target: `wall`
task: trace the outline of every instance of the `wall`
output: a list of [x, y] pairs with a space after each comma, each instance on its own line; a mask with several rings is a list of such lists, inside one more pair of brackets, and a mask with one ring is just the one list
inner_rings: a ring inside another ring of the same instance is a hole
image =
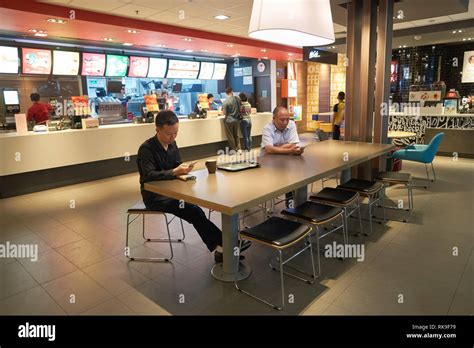
[[[391, 92], [394, 102], [408, 102], [408, 94], [410, 85], [416, 84], [423, 85], [429, 85], [438, 80], [438, 69], [440, 69], [440, 80], [445, 81], [447, 89], [454, 88], [460, 92], [461, 96], [467, 95], [474, 92], [474, 83], [461, 83], [464, 55], [464, 51], [469, 51], [474, 50], [474, 43], [470, 42], [468, 43], [460, 43], [400, 48], [392, 51], [392, 60], [396, 60], [398, 63], [396, 80], [391, 85]], [[452, 59], [457, 57], [457, 63]]]

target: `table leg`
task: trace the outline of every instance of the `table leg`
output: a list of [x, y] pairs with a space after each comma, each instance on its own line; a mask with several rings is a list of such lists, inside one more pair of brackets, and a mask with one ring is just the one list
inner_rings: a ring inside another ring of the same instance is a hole
[[346, 169], [341, 172], [340, 181], [340, 185], [341, 185], [347, 182], [351, 179], [351, 168], [347, 169]]
[[296, 207], [302, 204], [307, 201], [308, 194], [307, 191], [307, 185], [301, 187], [294, 191], [294, 207]]
[[246, 278], [250, 275], [251, 271], [250, 267], [246, 266], [239, 262], [238, 247], [239, 249], [238, 240], [238, 229], [239, 225], [238, 221], [239, 217], [238, 214], [230, 215], [231, 216], [222, 214], [223, 253], [223, 263], [214, 265], [210, 273], [217, 279], [226, 282], [234, 282], [237, 273], [237, 280], [241, 280]]

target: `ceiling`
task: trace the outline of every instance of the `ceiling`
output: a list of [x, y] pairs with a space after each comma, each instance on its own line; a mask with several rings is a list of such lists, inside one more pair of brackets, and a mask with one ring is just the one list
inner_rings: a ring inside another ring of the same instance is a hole
[[[48, 31], [49, 38], [68, 41], [94, 43], [101, 46], [119, 47], [124, 42], [134, 43], [133, 48], [151, 50], [161, 52], [192, 50], [197, 54], [212, 57], [230, 57], [239, 54], [243, 57], [264, 58], [284, 60], [291, 59], [302, 59], [302, 49], [268, 43], [248, 38], [247, 34], [253, 0], [46, 0], [36, 1], [22, 0], [6, 9], [0, 7], [0, 31], [4, 34], [31, 36], [26, 30], [34, 26]], [[394, 18], [394, 31], [393, 47], [459, 42], [470, 37], [474, 40], [474, 0], [395, 0], [395, 16], [402, 13], [404, 18]], [[345, 52], [346, 18], [348, 0], [331, 0], [331, 4], [335, 34], [337, 39], [334, 45], [325, 48], [338, 52]], [[78, 9], [77, 21], [69, 21], [64, 25], [46, 23], [45, 19], [56, 13], [66, 17], [69, 9]], [[221, 13], [230, 17], [222, 22], [213, 18]], [[133, 35], [125, 32], [124, 28], [136, 29], [140, 33]], [[192, 42], [182, 41], [185, 36], [194, 38]], [[114, 42], [103, 42], [104, 37], [113, 38]], [[166, 49], [159, 48], [160, 43], [166, 45]]]

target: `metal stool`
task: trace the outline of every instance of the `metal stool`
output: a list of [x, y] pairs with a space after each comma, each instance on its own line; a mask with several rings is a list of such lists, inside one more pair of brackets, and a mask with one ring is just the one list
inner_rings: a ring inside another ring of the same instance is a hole
[[[380, 172], [376, 180], [382, 182], [385, 186], [396, 185], [404, 185], [407, 189], [408, 205], [408, 209], [390, 206], [384, 206], [384, 208], [407, 211], [410, 213], [410, 217], [413, 209], [413, 192], [412, 187], [411, 174], [407, 173], [393, 172]], [[406, 219], [401, 219], [389, 218], [389, 220], [394, 220], [404, 222], [406, 223], [410, 220]]]
[[352, 191], [358, 192], [362, 196], [367, 197], [369, 200], [368, 204], [369, 210], [369, 214], [370, 236], [373, 232], [372, 223], [372, 206], [376, 203], [382, 200], [383, 215], [383, 219], [385, 222], [385, 211], [383, 201], [385, 194], [385, 186], [381, 182], [371, 181], [359, 179], [352, 179], [347, 182], [339, 186], [336, 188]]
[[313, 201], [337, 207], [342, 208], [348, 236], [348, 217], [352, 215], [357, 209], [358, 211], [360, 229], [360, 233], [363, 233], [360, 206], [360, 194], [357, 192], [334, 188], [325, 188], [314, 195], [310, 196], [310, 200]]
[[[347, 244], [346, 226], [342, 209], [327, 205], [308, 201], [295, 208], [289, 208], [282, 211], [282, 215], [294, 218], [299, 221], [316, 226], [317, 257], [318, 259], [318, 278], [321, 274], [319, 240], [332, 233], [342, 228], [343, 234], [344, 245]], [[338, 218], [339, 216], [342, 222], [341, 226], [332, 229], [322, 234], [319, 227]]]
[[[171, 239], [169, 228], [169, 224], [177, 217], [173, 216], [169, 222], [166, 213], [158, 211], [150, 210], [145, 207], [144, 203], [140, 201], [131, 208], [128, 209], [127, 214], [126, 242], [125, 254], [130, 260], [141, 261], [168, 262], [174, 257], [172, 245], [173, 242], [181, 242], [185, 239], [185, 235], [183, 223], [181, 219], [180, 220], [182, 232], [182, 238], [178, 239]], [[162, 258], [140, 257], [133, 257], [130, 255], [129, 244], [129, 228], [130, 224], [134, 222], [140, 215], [143, 217], [142, 234], [144, 239], [148, 242], [168, 242], [170, 247], [171, 255], [169, 258]], [[163, 215], [165, 219], [168, 237], [169, 238], [161, 238], [153, 239], [145, 237], [145, 215]], [[137, 215], [131, 221], [130, 220], [130, 215]]]
[[[278, 252], [279, 269], [269, 264], [273, 270], [280, 270], [280, 276], [282, 301], [281, 306], [276, 305], [245, 290], [242, 289], [238, 286], [237, 277], [234, 282], [234, 285], [237, 290], [278, 310], [283, 310], [285, 303], [285, 297], [283, 273], [305, 282], [309, 284], [313, 284], [315, 280], [306, 279], [297, 275], [283, 271], [283, 266], [306, 250], [310, 251], [313, 275], [309, 274], [303, 271], [298, 272], [309, 275], [312, 279], [316, 278], [310, 233], [312, 229], [307, 225], [277, 217], [272, 217], [267, 220], [255, 226], [240, 232], [241, 237], [252, 241], [274, 249]], [[307, 237], [307, 242], [302, 249], [285, 260], [283, 260], [283, 250], [296, 244]]]

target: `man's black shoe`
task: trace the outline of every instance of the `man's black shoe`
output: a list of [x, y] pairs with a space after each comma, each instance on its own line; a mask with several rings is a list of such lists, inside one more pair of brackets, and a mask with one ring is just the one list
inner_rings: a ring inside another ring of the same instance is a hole
[[[248, 249], [252, 244], [252, 242], [248, 240], [243, 240], [242, 243], [241, 247], [240, 252], [242, 252]], [[239, 244], [240, 246], [240, 241]]]
[[[215, 263], [222, 263], [223, 261], [223, 253], [221, 253], [217, 251], [215, 251], [214, 256]], [[239, 255], [239, 260], [244, 260], [245, 258], [245, 256], [241, 255]]]

